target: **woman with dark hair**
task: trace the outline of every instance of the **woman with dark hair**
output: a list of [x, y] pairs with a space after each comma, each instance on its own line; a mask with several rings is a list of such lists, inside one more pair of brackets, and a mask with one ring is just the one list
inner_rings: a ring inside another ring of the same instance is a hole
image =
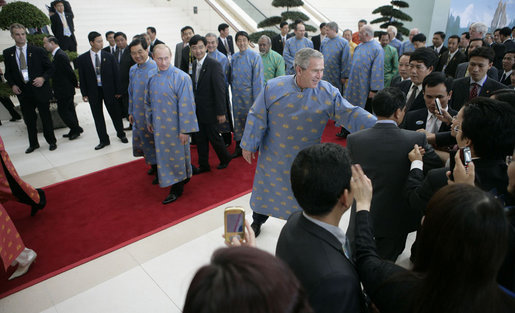
[[414, 268], [410, 271], [383, 260], [377, 255], [369, 217], [370, 202], [372, 194], [372, 185], [359, 166], [354, 166], [351, 185], [357, 205], [356, 226], [356, 257], [358, 269], [364, 288], [381, 313], [390, 312], [436, 312], [440, 313], [453, 312], [515, 312], [515, 299], [506, 294], [497, 283], [496, 278], [507, 249], [508, 225], [502, 205], [489, 194], [475, 187], [463, 184], [453, 184], [440, 189], [430, 200], [418, 239], [419, 243]]
[[283, 262], [267, 252], [251, 247], [243, 246], [218, 249], [213, 254], [210, 264], [204, 266], [199, 269], [191, 282], [186, 298], [183, 313], [312, 313], [303, 289], [298, 281], [291, 271]]

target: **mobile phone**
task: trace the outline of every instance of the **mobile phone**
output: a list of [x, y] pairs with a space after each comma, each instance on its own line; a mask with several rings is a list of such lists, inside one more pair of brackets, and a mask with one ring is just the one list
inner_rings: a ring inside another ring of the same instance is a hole
[[439, 114], [442, 115], [442, 110], [440, 101], [437, 97], [435, 100], [436, 106], [436, 108]]
[[225, 229], [224, 235], [226, 242], [231, 242], [234, 237], [238, 237], [238, 240], [243, 241], [245, 232], [245, 210], [241, 207], [227, 207], [224, 212], [224, 231]]
[[467, 167], [470, 162], [472, 161], [471, 152], [469, 147], [465, 147], [462, 149], [460, 149], [460, 157], [462, 162], [465, 167]]

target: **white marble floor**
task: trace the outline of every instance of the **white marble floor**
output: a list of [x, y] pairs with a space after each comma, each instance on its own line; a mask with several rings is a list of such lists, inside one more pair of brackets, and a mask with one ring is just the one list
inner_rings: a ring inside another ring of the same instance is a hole
[[[230, 202], [82, 265], [0, 300], [0, 313], [33, 313], [40, 312], [49, 313], [110, 312], [181, 312], [188, 286], [196, 270], [208, 262], [213, 251], [223, 246], [223, 211], [225, 207], [235, 205], [244, 207], [250, 218], [251, 212], [249, 205], [250, 193]], [[40, 133], [41, 148], [28, 155], [23, 152], [27, 146], [26, 132], [23, 122], [4, 122], [0, 129], [0, 133], [13, 162], [21, 176], [36, 187], [41, 187], [133, 160], [130, 144], [123, 144], [117, 139], [111, 121], [107, 121], [108, 132], [111, 136], [111, 145], [99, 151], [93, 149], [98, 141], [88, 105], [80, 102], [77, 108], [80, 123], [85, 131], [79, 139], [71, 141], [61, 137], [66, 129], [55, 130], [58, 137], [58, 149], [51, 152]], [[259, 248], [274, 253], [277, 238], [284, 221], [271, 218], [263, 227], [257, 242]], [[348, 214], [345, 214], [340, 226], [345, 230], [348, 223]], [[168, 208], [173, 211], [173, 203]], [[399, 259], [406, 261], [405, 255]]]

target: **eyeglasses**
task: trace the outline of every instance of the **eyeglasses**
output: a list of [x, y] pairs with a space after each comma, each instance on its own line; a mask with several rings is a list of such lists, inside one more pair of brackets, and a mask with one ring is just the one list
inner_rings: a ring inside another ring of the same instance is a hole
[[505, 162], [506, 160], [506, 165], [509, 166], [513, 159], [513, 156], [512, 155], [508, 155], [507, 157], [506, 155], [506, 159]]

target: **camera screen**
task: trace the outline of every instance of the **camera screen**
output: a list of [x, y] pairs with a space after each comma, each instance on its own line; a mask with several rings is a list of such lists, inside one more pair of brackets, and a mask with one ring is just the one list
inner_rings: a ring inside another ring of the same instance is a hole
[[243, 214], [227, 214], [227, 231], [236, 233], [237, 232], [243, 232], [244, 223], [243, 218]]

